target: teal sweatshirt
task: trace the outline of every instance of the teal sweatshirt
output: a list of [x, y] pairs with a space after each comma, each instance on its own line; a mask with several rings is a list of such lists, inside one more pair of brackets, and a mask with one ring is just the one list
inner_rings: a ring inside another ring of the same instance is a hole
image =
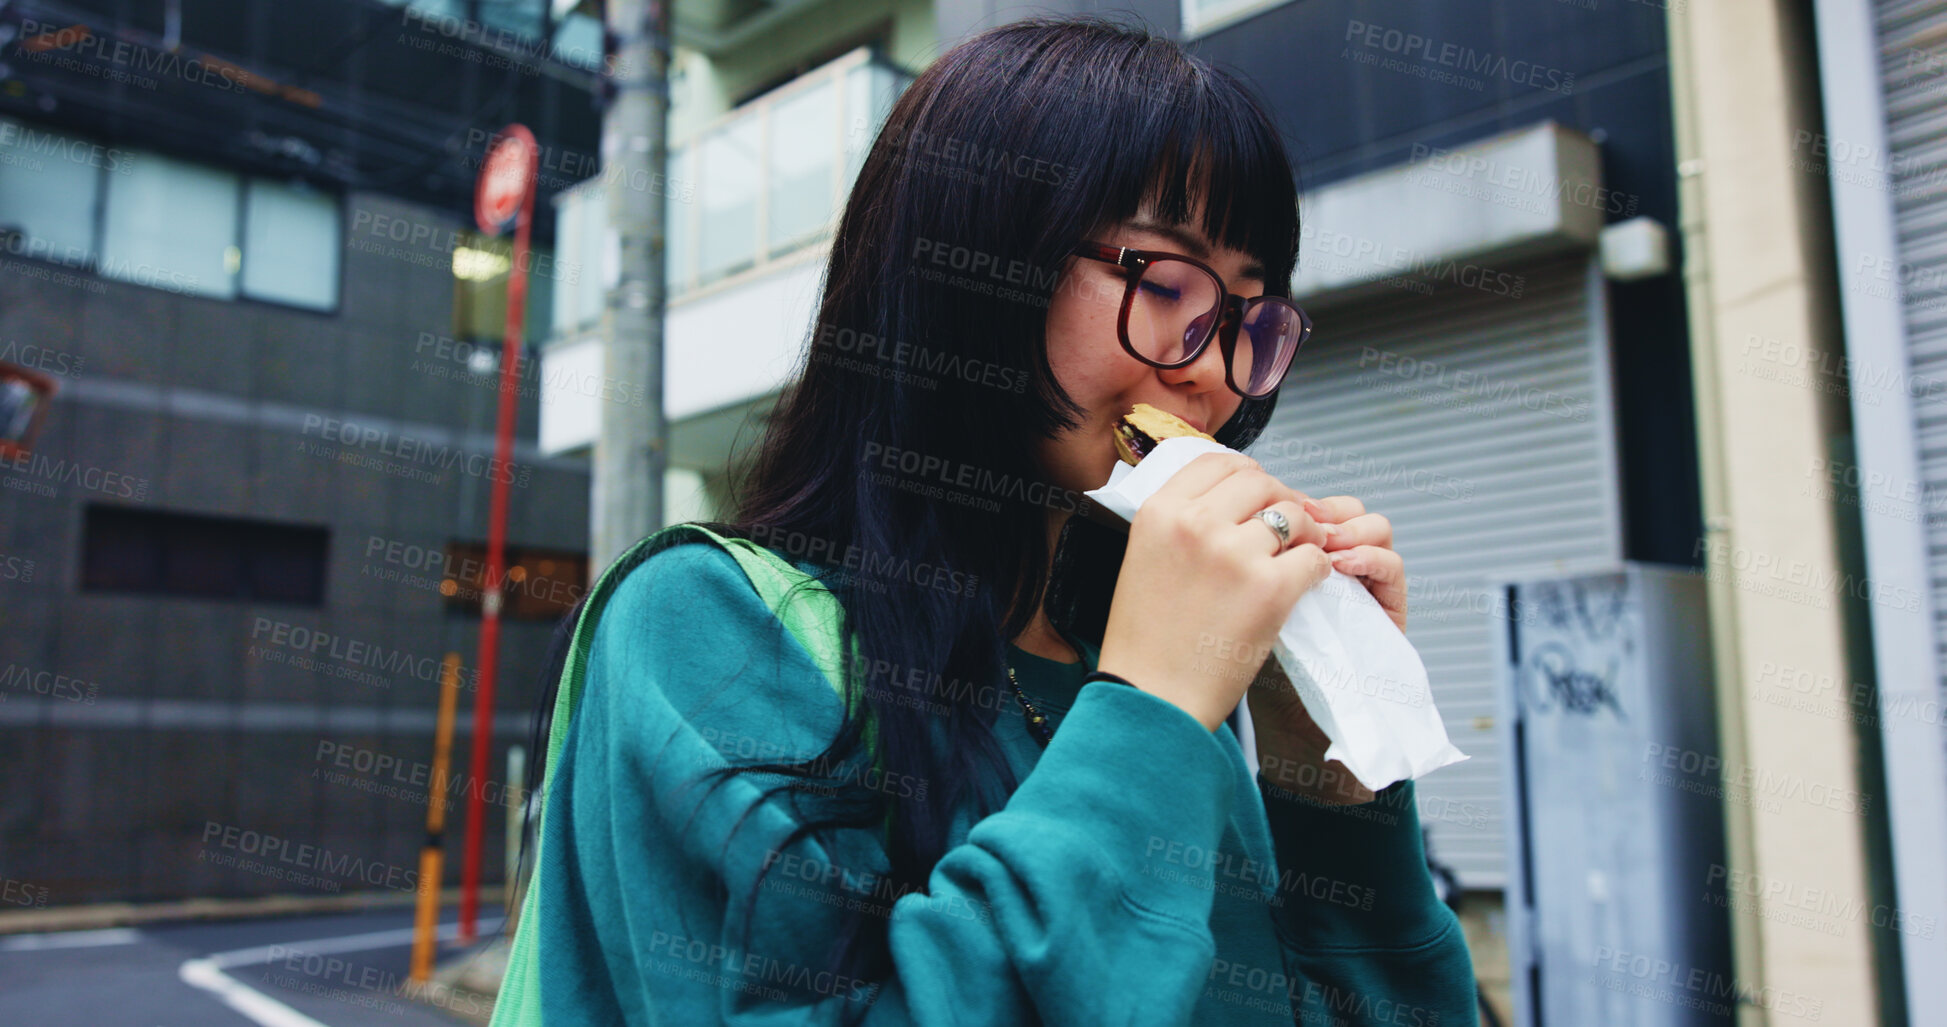
[[[654, 555], [624, 578], [596, 629], [584, 694], [549, 788], [539, 930], [542, 1002], [548, 1024], [790, 1025], [834, 1023], [865, 1006], [866, 1024], [1364, 1024], [1418, 1027], [1475, 1023], [1473, 968], [1455, 917], [1435, 897], [1423, 858], [1411, 782], [1396, 785], [1365, 806], [1333, 809], [1304, 802], [1251, 774], [1229, 725], [1211, 731], [1174, 705], [1128, 686], [1080, 682], [1099, 654], [1082, 643], [1083, 662], [1068, 665], [1009, 648], [1022, 689], [1056, 721], [1055, 739], [1041, 751], [1004, 683], [971, 692], [997, 710], [1001, 743], [1021, 783], [1002, 809], [974, 823], [964, 814], [924, 890], [901, 895], [880, 876], [889, 865], [876, 831], [847, 830], [834, 837], [794, 837], [800, 819], [787, 799], [759, 794], [781, 778], [741, 774], [711, 788], [704, 771], [727, 762], [806, 758], [823, 751], [841, 719], [840, 702], [829, 682], [763, 603], [733, 559], [715, 545], [684, 544]], [[847, 908], [887, 913], [893, 974], [878, 981], [832, 974], [830, 953]], [[938, 784], [866, 770], [856, 783], [923, 796]], [[945, 702], [917, 685], [914, 702]]]

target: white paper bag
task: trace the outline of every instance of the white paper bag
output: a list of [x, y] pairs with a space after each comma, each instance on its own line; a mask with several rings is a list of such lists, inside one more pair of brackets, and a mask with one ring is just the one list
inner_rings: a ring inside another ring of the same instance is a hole
[[[1280, 631], [1273, 652], [1309, 712], [1330, 741], [1324, 758], [1339, 761], [1366, 787], [1374, 791], [1467, 758], [1451, 744], [1432, 698], [1424, 666], [1412, 645], [1358, 579], [1336, 570], [1299, 599]], [[1226, 447], [1203, 439], [1185, 437], [1163, 440], [1135, 467], [1118, 461], [1106, 485], [1085, 494], [1112, 513], [1132, 521], [1139, 506], [1190, 460], [1207, 452], [1233, 452]], [[1254, 773], [1257, 769], [1247, 701], [1239, 705], [1245, 753]]]

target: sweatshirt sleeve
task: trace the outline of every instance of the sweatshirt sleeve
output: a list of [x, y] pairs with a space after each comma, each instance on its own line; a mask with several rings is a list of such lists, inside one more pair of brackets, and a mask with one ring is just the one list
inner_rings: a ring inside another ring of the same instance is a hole
[[[758, 597], [730, 556], [713, 546], [684, 545], [660, 553], [624, 579], [596, 630], [586, 688], [550, 798], [549, 831], [559, 817], [568, 836], [547, 851], [568, 853], [544, 885], [577, 898], [594, 922], [580, 949], [603, 972], [565, 975], [555, 989], [611, 988], [621, 1021], [763, 1025], [836, 1024], [848, 1004], [866, 1004], [870, 1024], [1187, 1023], [1216, 951], [1209, 927], [1214, 871], [1160, 865], [1158, 837], [1216, 847], [1226, 820], [1233, 771], [1219, 738], [1177, 707], [1133, 688], [1085, 686], [1040, 761], [1001, 810], [981, 820], [939, 861], [922, 891], [892, 896], [884, 886], [885, 850], [876, 830], [852, 829], [800, 837], [803, 820], [788, 797], [762, 793], [780, 778], [740, 774], [712, 786], [704, 772], [729, 760], [806, 758], [821, 751], [839, 724], [840, 706], [832, 687]], [[881, 980], [852, 981], [831, 974], [846, 908], [866, 908], [888, 932], [892, 971]], [[885, 776], [869, 786], [945, 792], [937, 783]]]
[[1280, 901], [1273, 914], [1293, 982], [1292, 997], [1297, 1022], [1450, 1027], [1477, 1022], [1476, 987], [1471, 959], [1456, 915], [1437, 898], [1425, 860], [1412, 780], [1383, 789], [1370, 804], [1333, 806], [1310, 802], [1259, 777], [1279, 871]]

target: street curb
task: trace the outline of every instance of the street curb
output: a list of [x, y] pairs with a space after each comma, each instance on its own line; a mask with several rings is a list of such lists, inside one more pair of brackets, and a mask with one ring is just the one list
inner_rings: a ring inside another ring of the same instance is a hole
[[[315, 913], [353, 912], [396, 907], [410, 907], [418, 900], [416, 892], [376, 891], [327, 896], [275, 895], [244, 899], [198, 899], [153, 903], [109, 903], [22, 910], [0, 911], [0, 935], [94, 929], [175, 921], [240, 919]], [[502, 904], [503, 889], [497, 886], [480, 888], [481, 905], [489, 908]], [[460, 888], [443, 889], [439, 898], [442, 909], [458, 905]]]

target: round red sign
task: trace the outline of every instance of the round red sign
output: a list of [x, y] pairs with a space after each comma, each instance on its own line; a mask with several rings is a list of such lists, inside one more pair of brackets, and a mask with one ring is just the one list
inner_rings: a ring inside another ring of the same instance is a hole
[[476, 220], [481, 230], [496, 235], [512, 224], [521, 213], [527, 193], [532, 188], [537, 152], [532, 134], [521, 124], [512, 124], [502, 130], [483, 163], [476, 187]]

